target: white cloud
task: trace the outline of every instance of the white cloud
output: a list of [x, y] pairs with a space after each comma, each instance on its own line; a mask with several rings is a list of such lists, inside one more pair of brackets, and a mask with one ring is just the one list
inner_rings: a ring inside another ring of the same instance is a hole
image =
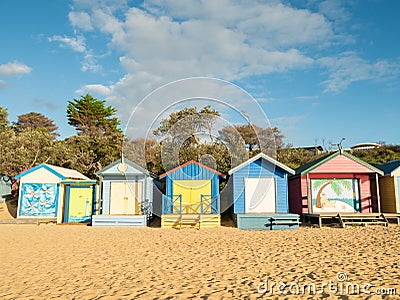
[[345, 0], [347, 1], [339, 0], [326, 0], [319, 3], [318, 7], [320, 12], [324, 14], [326, 17], [332, 20], [337, 22], [341, 22], [348, 21], [352, 16], [348, 9], [347, 9], [345, 5], [351, 5], [353, 1]]
[[87, 93], [100, 96], [109, 96], [111, 92], [111, 90], [110, 88], [100, 84], [87, 84], [74, 92], [80, 95], [83, 95]]
[[70, 12], [68, 16], [70, 21], [73, 26], [88, 31], [90, 31], [94, 29], [91, 23], [90, 16], [88, 13], [84, 12]]
[[87, 51], [85, 54], [83, 62], [81, 62], [81, 70], [84, 72], [88, 71], [95, 72], [101, 71], [103, 69], [102, 66], [97, 63], [97, 59], [96, 56], [91, 53], [93, 51]]
[[58, 42], [61, 47], [65, 47], [69, 48], [75, 52], [82, 53], [83, 55], [81, 66], [81, 71], [85, 72], [88, 71], [93, 72], [97, 72], [102, 70], [102, 66], [97, 62], [97, 56], [93, 54], [93, 50], [87, 48], [85, 43], [85, 39], [82, 35], [78, 35], [75, 37], [71, 37], [55, 35], [47, 39], [51, 42]]
[[[354, 81], [377, 78], [377, 74], [384, 74], [395, 71], [389, 62], [384, 60], [372, 64], [354, 55], [337, 57], [333, 54], [339, 48], [343, 53], [343, 45], [348, 45], [349, 37], [340, 30], [339, 21], [343, 25], [351, 16], [340, 1], [316, 3], [316, 12], [309, 9], [299, 9], [276, 0], [266, 2], [254, 0], [184, 1], [146, 0], [141, 6], [128, 8], [126, 0], [113, 3], [109, 0], [104, 1], [74, 0], [74, 10], [70, 15], [71, 23], [79, 29], [99, 31], [108, 38], [108, 47], [120, 55], [120, 64], [127, 73], [110, 88], [110, 93], [107, 100], [119, 110], [120, 118], [126, 122], [132, 109], [149, 93], [161, 85], [182, 78], [197, 76], [207, 76], [239, 81], [254, 76], [297, 71], [319, 66], [326, 70], [328, 78], [324, 83], [327, 92], [339, 92]], [[164, 106], [161, 98], [159, 104], [147, 108], [146, 113], [159, 111]], [[94, 58], [92, 64], [82, 65], [82, 70], [97, 70], [98, 64]], [[262, 100], [266, 95], [256, 95]], [[353, 68], [345, 66], [350, 62]]]
[[329, 79], [321, 83], [325, 86], [325, 92], [329, 92], [338, 93], [345, 89], [354, 82], [369, 80], [384, 81], [400, 75], [400, 61], [379, 60], [375, 62], [370, 62], [360, 57], [355, 52], [346, 52], [334, 57], [325, 57], [318, 60], [318, 63], [329, 71]]
[[0, 65], [0, 76], [15, 76], [19, 75], [28, 74], [32, 71], [32, 68], [24, 64], [14, 61], [15, 62], [11, 62], [4, 64]]
[[0, 89], [4, 89], [8, 87], [8, 85], [5, 81], [1, 80], [0, 81]]
[[82, 53], [86, 51], [85, 40], [84, 36], [70, 37], [57, 35], [53, 35], [53, 36], [47, 39], [51, 42], [58, 42], [60, 45], [60, 47], [67, 47], [71, 49], [76, 52], [80, 52]]
[[[131, 108], [137, 104], [150, 92], [163, 84], [182, 78], [197, 76], [207, 76], [232, 80], [239, 80], [249, 76], [288, 72], [313, 66], [315, 60], [302, 50], [304, 46], [328, 44], [335, 35], [329, 22], [320, 14], [305, 10], [300, 10], [281, 4], [278, 0], [263, 4], [257, 1], [252, 2], [223, 0], [219, 1], [160, 1], [152, 0], [144, 2], [144, 7], [126, 9], [123, 2], [109, 8], [104, 2], [90, 6], [88, 1], [75, 1], [73, 6], [79, 9], [70, 13], [70, 20], [73, 25], [84, 30], [93, 29], [110, 36], [109, 47], [122, 53], [120, 61], [127, 74], [113, 86], [107, 100], [119, 110], [120, 118], [127, 122]], [[162, 104], [145, 110], [161, 110]], [[82, 65], [82, 70], [91, 69], [86, 65]], [[77, 15], [82, 16], [78, 22]]]

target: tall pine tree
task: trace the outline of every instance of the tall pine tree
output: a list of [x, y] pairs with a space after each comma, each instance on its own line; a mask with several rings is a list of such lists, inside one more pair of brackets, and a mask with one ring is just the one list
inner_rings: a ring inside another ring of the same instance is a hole
[[68, 123], [76, 129], [78, 135], [67, 139], [66, 143], [75, 150], [76, 161], [71, 163], [80, 171], [88, 176], [93, 178], [95, 173], [102, 168], [120, 157], [122, 148], [123, 134], [119, 127], [120, 121], [115, 116], [117, 110], [111, 106], [106, 106], [105, 100], [100, 100], [91, 96], [89, 93], [79, 99], [75, 99], [68, 101], [67, 112]]

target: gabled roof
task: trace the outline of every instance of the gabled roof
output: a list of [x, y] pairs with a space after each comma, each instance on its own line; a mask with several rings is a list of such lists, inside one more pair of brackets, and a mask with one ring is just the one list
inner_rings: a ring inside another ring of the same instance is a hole
[[346, 152], [344, 152], [336, 151], [325, 156], [321, 157], [302, 166], [301, 166], [295, 170], [295, 175], [299, 175], [302, 176], [308, 173], [327, 162], [337, 156], [342, 155], [343, 155], [352, 160], [373, 171], [383, 176], [383, 172], [379, 169], [356, 157]]
[[274, 159], [270, 157], [263, 153], [260, 153], [255, 156], [251, 158], [239, 165], [232, 169], [228, 172], [230, 175], [241, 169], [246, 166], [255, 161], [259, 159], [262, 159], [282, 169], [290, 174], [295, 174], [295, 171], [292, 169]]
[[378, 168], [384, 172], [384, 175], [393, 176], [399, 171], [400, 171], [400, 159], [398, 160], [396, 160], [385, 163], [386, 164], [377, 165], [377, 169]]
[[[135, 163], [125, 158], [123, 158], [123, 163], [137, 170], [146, 175], [150, 175], [149, 171]], [[117, 159], [119, 160], [115, 161], [97, 172], [95, 173], [100, 176], [106, 173], [107, 173], [107, 171], [114, 167], [119, 165], [121, 163], [122, 159]], [[121, 175], [121, 172], [117, 171], [119, 172], [109, 173], [106, 175]], [[128, 174], [132, 174], [130, 173], [128, 172]]]
[[198, 162], [193, 160], [191, 160], [187, 162], [168, 171], [164, 173], [159, 176], [160, 179], [165, 177], [170, 174], [191, 164], [195, 164], [201, 167], [214, 173], [223, 178], [227, 177], [226, 176], [218, 171], [213, 169]]
[[63, 180], [70, 179], [75, 179], [90, 180], [89, 178], [77, 171], [72, 169], [69, 169], [52, 165], [46, 164], [41, 164], [39, 165], [34, 167], [15, 176], [15, 179], [18, 179], [31, 173], [39, 169], [44, 168], [58, 177]]

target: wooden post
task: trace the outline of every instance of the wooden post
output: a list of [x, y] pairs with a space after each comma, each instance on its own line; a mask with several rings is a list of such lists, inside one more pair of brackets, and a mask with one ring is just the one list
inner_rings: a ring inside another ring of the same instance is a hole
[[311, 206], [312, 204], [310, 200], [310, 194], [311, 192], [310, 187], [310, 182], [309, 175], [307, 172], [306, 176], [307, 192], [307, 202], [308, 210], [308, 214], [310, 214]]
[[377, 196], [378, 208], [378, 212], [381, 213], [380, 195], [379, 182], [379, 177], [377, 173], [375, 174], [376, 180], [376, 186]]

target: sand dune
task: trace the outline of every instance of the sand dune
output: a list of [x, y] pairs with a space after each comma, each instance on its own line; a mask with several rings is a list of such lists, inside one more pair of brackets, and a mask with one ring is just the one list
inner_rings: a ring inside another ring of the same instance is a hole
[[[174, 230], [149, 228], [141, 229], [48, 225], [1, 225], [0, 230], [0, 299], [47, 299], [53, 297], [68, 299], [250, 299], [262, 298], [262, 294], [258, 293], [258, 286], [266, 280], [270, 283], [291, 282], [299, 284], [312, 283], [318, 286], [330, 281], [338, 282], [337, 272], [346, 272], [345, 282], [375, 285], [368, 291], [373, 292], [376, 287], [395, 288], [400, 295], [400, 253], [399, 248], [400, 226], [337, 229], [333, 228], [302, 228], [298, 230], [278, 231], [241, 231], [235, 228], [195, 229]], [[349, 298], [378, 299], [382, 297], [362, 294]], [[337, 293], [330, 295], [326, 292], [320, 296], [337, 299], [341, 296]], [[290, 296], [290, 298], [303, 298], [310, 295]], [[272, 294], [266, 293], [264, 299], [271, 298]], [[395, 295], [386, 299], [398, 299]]]

